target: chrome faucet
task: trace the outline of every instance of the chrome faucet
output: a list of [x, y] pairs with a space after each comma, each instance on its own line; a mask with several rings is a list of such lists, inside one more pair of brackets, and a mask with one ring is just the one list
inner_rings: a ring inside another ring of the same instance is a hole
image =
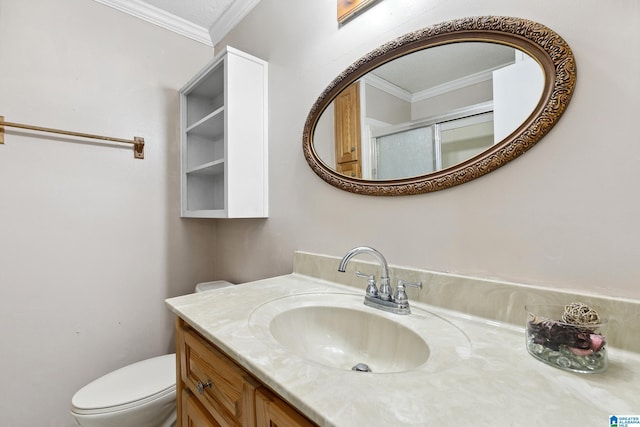
[[380, 289], [376, 288], [375, 276], [363, 274], [358, 271], [355, 276], [366, 278], [369, 282], [366, 291], [364, 304], [376, 308], [386, 311], [398, 314], [410, 314], [410, 309], [408, 299], [405, 290], [405, 286], [410, 286], [422, 288], [422, 282], [410, 283], [399, 279], [395, 295], [391, 287], [387, 261], [383, 255], [375, 249], [367, 246], [360, 246], [352, 249], [343, 257], [338, 266], [338, 271], [345, 272], [347, 264], [354, 256], [365, 253], [374, 256], [380, 265], [381, 270], [380, 279]]
[[[390, 280], [387, 261], [380, 252], [373, 248], [365, 246], [360, 246], [352, 249], [343, 257], [339, 264], [338, 271], [345, 272], [348, 262], [355, 256], [364, 253], [372, 254], [378, 261], [381, 267], [380, 288], [377, 292], [377, 297], [383, 300], [391, 300]], [[358, 277], [365, 277], [358, 272]], [[375, 282], [374, 280], [373, 288], [375, 288]], [[372, 290], [372, 287], [368, 288]]]

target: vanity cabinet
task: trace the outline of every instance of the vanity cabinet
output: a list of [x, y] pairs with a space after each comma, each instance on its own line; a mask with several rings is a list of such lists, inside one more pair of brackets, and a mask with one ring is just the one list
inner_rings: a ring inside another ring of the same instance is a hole
[[294, 427], [310, 427], [315, 425], [276, 395], [182, 320], [178, 318], [176, 322], [177, 378], [177, 399], [178, 427], [232, 427], [236, 426], [257, 427], [289, 426]]
[[220, 425], [198, 401], [192, 394], [185, 390], [182, 390], [182, 408], [180, 422], [182, 426], [197, 427], [216, 427]]
[[256, 391], [256, 427], [278, 427], [282, 426], [311, 427], [316, 426], [300, 414], [285, 402], [267, 389], [263, 388]]
[[181, 217], [232, 218], [263, 217], [268, 216], [268, 165], [267, 161], [268, 89], [268, 65], [265, 61], [228, 46], [180, 90], [181, 130]]

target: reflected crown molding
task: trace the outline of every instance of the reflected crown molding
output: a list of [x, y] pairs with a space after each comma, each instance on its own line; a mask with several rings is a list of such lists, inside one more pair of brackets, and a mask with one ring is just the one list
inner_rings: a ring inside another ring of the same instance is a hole
[[371, 73], [363, 77], [362, 80], [365, 84], [369, 85], [394, 96], [407, 102], [412, 102], [414, 95], [410, 92], [386, 80]]
[[362, 78], [363, 82], [369, 85], [392, 95], [407, 102], [418, 102], [469, 86], [487, 81], [492, 79], [493, 71], [501, 67], [496, 67], [436, 86], [430, 88], [416, 93], [412, 93], [372, 73], [368, 74]]
[[444, 84], [436, 86], [424, 91], [414, 94], [412, 98], [413, 103], [460, 89], [476, 84], [491, 80], [493, 75], [493, 71], [500, 68], [498, 67], [476, 73], [469, 76], [454, 80]]

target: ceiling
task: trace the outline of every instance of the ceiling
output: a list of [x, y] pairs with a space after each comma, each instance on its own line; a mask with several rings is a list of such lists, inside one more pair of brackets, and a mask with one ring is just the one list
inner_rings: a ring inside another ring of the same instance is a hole
[[260, 0], [94, 0], [128, 14], [208, 45], [214, 46], [250, 11], [258, 4]]

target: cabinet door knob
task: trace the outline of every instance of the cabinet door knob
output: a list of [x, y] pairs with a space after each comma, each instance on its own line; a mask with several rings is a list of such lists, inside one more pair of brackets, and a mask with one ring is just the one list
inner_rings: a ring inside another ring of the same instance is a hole
[[210, 386], [212, 385], [210, 380], [207, 380], [207, 382], [203, 384], [201, 381], [198, 381], [197, 384], [197, 389], [199, 393], [199, 394], [203, 394], [205, 389], [208, 388], [212, 387]]

